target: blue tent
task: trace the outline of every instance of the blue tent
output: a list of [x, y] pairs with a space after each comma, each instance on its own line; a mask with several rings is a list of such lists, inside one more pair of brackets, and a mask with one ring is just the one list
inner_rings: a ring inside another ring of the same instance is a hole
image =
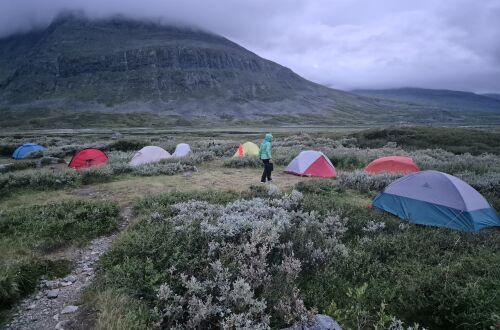
[[13, 154], [11, 158], [18, 160], [24, 158], [29, 154], [33, 152], [46, 150], [45, 149], [44, 147], [37, 144], [34, 144], [30, 143], [28, 144], [24, 144], [16, 149]]
[[407, 175], [395, 181], [385, 188], [383, 192], [374, 199], [373, 206], [393, 214], [412, 223], [442, 227], [466, 231], [475, 232], [487, 227], [500, 227], [500, 220], [496, 212], [481, 194], [465, 182], [451, 175], [436, 171], [424, 171]]

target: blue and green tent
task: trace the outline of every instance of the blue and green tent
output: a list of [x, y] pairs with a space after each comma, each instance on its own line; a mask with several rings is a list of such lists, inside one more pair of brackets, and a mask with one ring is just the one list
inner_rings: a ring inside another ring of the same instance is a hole
[[463, 231], [476, 232], [488, 227], [500, 227], [500, 220], [496, 212], [481, 194], [465, 182], [454, 176], [437, 171], [423, 171], [407, 175], [395, 181], [385, 188], [373, 201], [373, 207], [384, 210], [412, 223], [426, 225], [449, 228]]

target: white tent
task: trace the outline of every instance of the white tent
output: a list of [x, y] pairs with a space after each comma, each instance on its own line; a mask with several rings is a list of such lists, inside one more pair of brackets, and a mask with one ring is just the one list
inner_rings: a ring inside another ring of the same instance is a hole
[[174, 157], [183, 157], [187, 156], [191, 153], [191, 149], [189, 145], [185, 143], [181, 143], [177, 145], [175, 150], [173, 154], [171, 155]]
[[144, 164], [158, 162], [163, 159], [171, 158], [172, 157], [167, 151], [160, 147], [154, 146], [146, 146], [137, 152], [133, 157], [129, 163], [130, 166], [138, 166]]
[[286, 169], [286, 172], [289, 173], [301, 176], [333, 177], [336, 177], [336, 172], [335, 168], [328, 158], [321, 152], [312, 150], [302, 151], [298, 156], [293, 159]]

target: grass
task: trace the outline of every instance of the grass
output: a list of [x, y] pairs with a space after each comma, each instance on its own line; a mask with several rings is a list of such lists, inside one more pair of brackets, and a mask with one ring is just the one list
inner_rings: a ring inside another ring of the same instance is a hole
[[47, 256], [54, 251], [72, 246], [80, 246], [85, 244], [95, 237], [108, 233], [116, 228], [120, 211], [116, 205], [106, 202], [99, 202], [67, 201], [60, 203], [20, 207], [0, 213], [0, 252], [2, 256], [0, 263], [0, 310], [4, 312], [20, 299], [35, 290], [39, 278], [43, 275], [57, 277], [69, 272], [71, 261], [63, 259], [53, 260]]
[[[347, 132], [322, 133], [312, 130], [308, 133], [293, 135], [283, 131], [276, 135], [274, 185], [284, 193], [296, 189], [303, 194], [302, 207], [305, 212], [314, 212], [323, 217], [333, 213], [345, 218], [347, 229], [342, 239], [348, 251], [346, 257], [329, 261], [313, 272], [303, 271], [299, 276], [300, 295], [308, 308], [313, 307], [336, 318], [346, 328], [387, 328], [389, 319], [395, 317], [409, 325], [416, 322], [428, 328], [450, 329], [459, 328], [485, 328], [498, 326], [500, 275], [496, 261], [499, 257], [500, 235], [495, 230], [472, 234], [407, 224], [395, 217], [367, 208], [386, 180], [376, 178], [369, 182], [352, 171], [359, 170], [374, 157], [395, 153], [410, 154], [427, 167], [440, 169], [463, 177], [480, 190], [496, 209], [500, 208], [497, 179], [500, 174], [500, 169], [494, 166], [497, 159], [498, 133], [459, 129], [407, 128]], [[9, 275], [16, 269], [23, 269], [26, 278], [8, 282], [27, 289], [26, 293], [15, 293], [16, 285], [4, 285], [14, 298], [10, 304], [26, 294], [41, 275], [57, 276], [68, 271], [69, 263], [63, 259], [53, 257], [57, 249], [85, 244], [88, 240], [107, 231], [110, 227], [94, 227], [84, 223], [68, 233], [69, 237], [58, 235], [64, 226], [75, 225], [76, 213], [60, 211], [69, 205], [79, 205], [92, 214], [84, 205], [99, 205], [98, 201], [121, 206], [134, 205], [137, 217], [100, 262], [97, 280], [84, 299], [86, 306], [95, 306], [97, 329], [151, 328], [156, 316], [152, 310], [156, 305], [158, 288], [171, 277], [167, 266], [174, 260], [187, 270], [197, 261], [198, 255], [186, 256], [186, 243], [200, 244], [195, 235], [186, 237], [183, 242], [165, 225], [146, 221], [154, 212], [162, 219], [172, 215], [171, 204], [199, 200], [217, 204], [225, 204], [240, 198], [269, 198], [268, 185], [258, 184], [262, 170], [257, 163], [234, 162], [228, 161], [240, 141], [261, 139], [249, 130], [243, 129], [223, 132], [197, 131], [173, 134], [160, 129], [153, 132], [124, 131], [123, 137], [111, 144], [108, 133], [83, 131], [69, 137], [55, 131], [47, 136], [61, 146], [69, 140], [73, 146], [84, 143], [101, 143], [114, 150], [131, 152], [145, 143], [171, 146], [188, 140], [195, 150], [209, 149], [216, 159], [196, 164], [197, 171], [167, 175], [136, 176], [130, 173], [90, 176], [74, 185], [68, 185], [49, 190], [37, 191], [31, 187], [16, 190], [5, 188], [9, 195], [0, 199], [0, 210], [7, 210], [20, 235], [9, 231], [8, 240], [0, 248], [13, 264]], [[320, 149], [330, 157], [345, 180], [328, 180], [299, 177], [283, 173], [284, 165], [302, 149]], [[37, 227], [37, 213], [42, 211], [54, 215], [54, 227]], [[33, 244], [14, 249], [10, 241], [27, 241]], [[2, 143], [8, 146], [22, 137], [3, 137]], [[11, 173], [22, 173], [31, 170], [19, 170]]]

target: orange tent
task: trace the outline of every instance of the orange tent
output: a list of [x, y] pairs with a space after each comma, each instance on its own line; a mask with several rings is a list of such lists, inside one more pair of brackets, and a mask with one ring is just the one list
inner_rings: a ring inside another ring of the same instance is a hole
[[373, 161], [367, 165], [364, 171], [368, 173], [375, 174], [383, 173], [384, 172], [394, 174], [406, 174], [420, 171], [419, 167], [415, 164], [411, 158], [402, 156], [390, 156], [380, 158]]

